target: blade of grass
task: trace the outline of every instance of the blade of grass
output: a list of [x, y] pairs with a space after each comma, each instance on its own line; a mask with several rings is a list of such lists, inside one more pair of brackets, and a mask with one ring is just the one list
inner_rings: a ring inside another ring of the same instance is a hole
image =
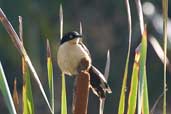
[[22, 18], [23, 17], [19, 16], [19, 37], [22, 44], [23, 44], [23, 23]]
[[[62, 73], [62, 87], [61, 102], [61, 114], [67, 114], [67, 104], [66, 91], [65, 76], [63, 72]], [[62, 5], [60, 5], [59, 17], [60, 19], [60, 37], [62, 40], [63, 34], [63, 12]]]
[[108, 80], [110, 67], [110, 50], [108, 50], [107, 53], [107, 59], [105, 69], [104, 75], [106, 80]]
[[138, 93], [138, 114], [141, 114], [142, 108], [143, 99], [144, 87], [144, 75], [145, 77], [144, 72], [145, 74], [144, 70], [145, 72], [146, 61], [147, 47], [147, 31], [146, 31], [147, 29], [145, 28], [144, 32], [143, 32], [141, 44], [140, 53], [140, 65], [139, 78]]
[[125, 68], [123, 80], [121, 92], [119, 105], [118, 114], [124, 114], [125, 106], [125, 100], [126, 88], [127, 82], [128, 68], [130, 54], [131, 44], [132, 29], [131, 11], [130, 10], [129, 0], [125, 0], [127, 11], [128, 19], [128, 23], [129, 29], [128, 27], [129, 33], [129, 38], [128, 51], [127, 55]]
[[17, 88], [17, 81], [15, 77], [14, 84], [13, 95], [13, 99], [16, 111], [18, 113], [19, 106], [19, 102]]
[[[32, 92], [30, 78], [29, 70], [27, 65], [24, 59], [24, 57], [22, 57], [22, 67], [23, 83], [22, 93], [23, 97], [22, 96], [23, 100], [23, 114], [29, 114], [27, 113], [31, 114], [34, 114], [34, 106]], [[19, 37], [21, 41], [21, 42], [23, 46], [23, 23], [22, 18], [23, 17], [19, 16], [19, 36], [21, 37]]]
[[63, 34], [63, 11], [62, 4], [60, 4], [59, 19], [60, 17], [60, 37], [62, 40]]
[[167, 28], [168, 14], [168, 0], [162, 0], [162, 4], [163, 16], [163, 32], [164, 46], [164, 69], [163, 76], [164, 74], [163, 87], [164, 92], [163, 103], [163, 114], [166, 114], [166, 91], [167, 87], [166, 72], [166, 63], [167, 49]]
[[28, 66], [32, 73], [34, 78], [36, 81], [43, 96], [48, 106], [48, 107], [52, 113], [52, 109], [51, 108], [45, 92], [43, 87], [41, 83], [38, 75], [34, 67], [33, 66], [31, 61], [23, 45], [22, 44], [21, 39], [20, 41], [19, 37], [15, 31], [11, 24], [8, 20], [6, 16], [0, 7], [0, 20], [2, 23], [4, 27], [8, 33], [10, 35], [11, 39], [21, 55], [23, 56]]
[[162, 98], [164, 94], [164, 92], [162, 92], [162, 93], [157, 99], [152, 107], [150, 111], [150, 114], [154, 114], [155, 109], [159, 103]]
[[[158, 41], [155, 39], [158, 39], [153, 36], [150, 36], [149, 40], [156, 53], [160, 59], [163, 64], [164, 64], [164, 52]], [[171, 65], [169, 60], [167, 56], [166, 57], [166, 65], [167, 69], [171, 74]]]
[[5, 75], [1, 62], [0, 63], [0, 89], [4, 98], [6, 104], [10, 113], [11, 114], [17, 114], [16, 111], [13, 100], [11, 95], [7, 81]]
[[[163, 63], [164, 65], [164, 52], [159, 43], [154, 36], [151, 36], [149, 39], [150, 42], [156, 53], [160, 59]], [[169, 65], [170, 63], [168, 58], [166, 55], [166, 64]]]
[[143, 100], [142, 113], [143, 114], [149, 114], [149, 106], [148, 93], [148, 89], [147, 80], [146, 69], [145, 67], [144, 74], [144, 87]]
[[23, 98], [23, 114], [34, 114], [34, 106], [32, 92], [31, 84], [30, 79], [30, 75], [29, 70], [27, 64], [26, 64], [24, 59], [22, 59], [22, 65], [23, 79], [23, 92], [22, 90]]
[[82, 28], [82, 23], [80, 21], [80, 35], [84, 34], [83, 33]]
[[48, 80], [50, 95], [50, 101], [52, 109], [52, 114], [54, 114], [54, 90], [53, 75], [53, 67], [52, 62], [51, 53], [49, 41], [47, 38], [47, 64], [48, 76]]
[[103, 114], [104, 110], [105, 99], [100, 99], [99, 108], [99, 114]]
[[141, 47], [140, 54], [141, 52], [140, 61], [140, 67], [139, 78], [138, 93], [138, 107], [137, 112], [138, 110], [137, 114], [141, 114], [142, 108], [143, 99], [144, 85], [144, 74], [146, 62], [147, 45], [147, 32], [146, 27], [144, 27], [143, 11], [142, 10], [141, 0], [135, 0], [138, 13], [140, 26], [141, 36], [142, 36]]
[[139, 68], [140, 53], [138, 50], [136, 50], [134, 63], [132, 72], [131, 85], [129, 94], [128, 105], [128, 109], [127, 114], [134, 114], [136, 109], [137, 97], [138, 82]]
[[145, 26], [144, 28], [144, 22], [143, 13], [142, 9], [141, 0], [135, 0], [138, 13], [140, 25], [141, 35], [143, 34]]
[[61, 102], [61, 114], [67, 114], [67, 105], [66, 94], [66, 90], [65, 77], [64, 73], [62, 73], [62, 89]]
[[[108, 80], [110, 67], [110, 50], [108, 50], [107, 55], [107, 59], [105, 69], [104, 76], [106, 80]], [[99, 114], [103, 114], [104, 110], [105, 99], [100, 99], [99, 108]]]
[[[82, 24], [80, 20], [79, 31], [81, 36], [82, 35], [83, 37], [83, 33]], [[83, 39], [80, 39], [80, 41], [83, 41]]]

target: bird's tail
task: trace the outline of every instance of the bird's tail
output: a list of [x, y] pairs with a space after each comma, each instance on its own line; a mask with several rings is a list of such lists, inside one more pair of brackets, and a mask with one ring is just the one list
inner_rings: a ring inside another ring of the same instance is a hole
[[103, 74], [97, 69], [93, 66], [91, 66], [89, 70], [90, 76], [90, 80], [91, 88], [94, 94], [95, 94], [100, 98], [105, 98], [106, 94], [106, 91], [108, 93], [112, 93], [112, 92], [108, 84], [107, 83], [107, 82]]

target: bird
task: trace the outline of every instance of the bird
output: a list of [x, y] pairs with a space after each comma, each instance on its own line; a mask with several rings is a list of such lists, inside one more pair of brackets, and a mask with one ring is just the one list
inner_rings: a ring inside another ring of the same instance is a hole
[[81, 71], [89, 69], [88, 70], [87, 72], [90, 74], [90, 87], [94, 94], [98, 96], [100, 99], [104, 99], [106, 97], [106, 93], [112, 93], [112, 92], [103, 74], [93, 65], [92, 66], [92, 61], [90, 53], [86, 46], [84, 45], [82, 40], [83, 36], [76, 31], [73, 31], [66, 33], [62, 38], [60, 42], [60, 43], [57, 54], [57, 59], [58, 65], [61, 71], [65, 74], [71, 76], [78, 76]]

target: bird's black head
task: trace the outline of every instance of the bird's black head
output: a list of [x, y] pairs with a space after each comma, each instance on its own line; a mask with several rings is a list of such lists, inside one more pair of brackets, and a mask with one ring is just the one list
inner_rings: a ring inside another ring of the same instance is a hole
[[81, 35], [77, 32], [75, 31], [71, 31], [73, 32], [69, 32], [64, 35], [61, 40], [60, 44], [62, 44], [68, 41], [72, 40], [76, 38], [81, 38], [83, 36]]

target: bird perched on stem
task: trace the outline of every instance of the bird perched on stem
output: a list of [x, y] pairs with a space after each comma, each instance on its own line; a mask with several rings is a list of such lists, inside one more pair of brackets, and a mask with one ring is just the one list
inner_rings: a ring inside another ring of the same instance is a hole
[[92, 65], [92, 62], [90, 54], [88, 50], [84, 44], [83, 44], [81, 39], [82, 37], [83, 36], [78, 33], [79, 32], [73, 31], [66, 34], [65, 34], [61, 40], [57, 55], [57, 58], [58, 64], [62, 72], [68, 75], [77, 75], [82, 71], [87, 71], [90, 75], [90, 86], [94, 94], [95, 94], [100, 98], [105, 98], [106, 94], [107, 93], [105, 92], [110, 93], [112, 92], [103, 74], [97, 69]]

